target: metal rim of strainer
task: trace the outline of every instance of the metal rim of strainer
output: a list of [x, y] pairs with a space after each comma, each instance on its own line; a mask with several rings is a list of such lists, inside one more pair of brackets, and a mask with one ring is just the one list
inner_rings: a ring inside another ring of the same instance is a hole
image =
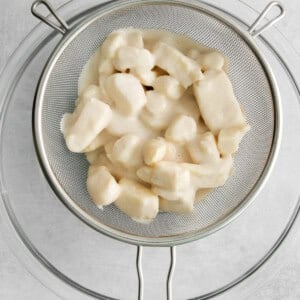
[[[194, 241], [216, 232], [231, 222], [246, 209], [260, 191], [267, 180], [274, 165], [279, 149], [281, 137], [281, 108], [279, 90], [272, 71], [268, 63], [254, 42], [254, 38], [276, 22], [279, 19], [283, 17], [284, 11], [280, 3], [276, 2], [271, 3], [247, 31], [239, 28], [238, 25], [233, 23], [217, 13], [213, 9], [207, 5], [198, 1], [192, 0], [183, 1], [183, 0], [149, 0], [144, 1], [134, 0], [119, 1], [108, 4], [84, 20], [74, 28], [70, 28], [55, 12], [46, 0], [38, 0], [33, 4], [32, 11], [34, 15], [66, 36], [59, 43], [47, 63], [40, 78], [37, 89], [33, 107], [33, 134], [37, 156], [44, 174], [50, 185], [60, 200], [78, 217], [84, 222], [99, 232], [121, 241], [140, 246], [165, 246], [169, 247]], [[57, 179], [48, 160], [42, 132], [42, 106], [45, 91], [50, 74], [60, 55], [76, 36], [96, 20], [100, 18], [108, 13], [134, 5], [142, 5], [152, 4], [167, 4], [185, 6], [214, 17], [235, 31], [251, 49], [256, 56], [268, 78], [273, 97], [274, 111], [274, 129], [271, 149], [265, 166], [258, 180], [251, 190], [240, 204], [224, 218], [214, 224], [202, 229], [168, 237], [144, 237], [123, 232], [112, 228], [99, 222], [79, 207], [65, 191]], [[256, 29], [260, 22], [265, 16], [272, 6], [278, 6], [281, 10], [281, 14], [260, 29]], [[55, 25], [53, 22], [39, 14], [36, 9], [39, 4], [45, 5], [60, 24], [60, 26]]]

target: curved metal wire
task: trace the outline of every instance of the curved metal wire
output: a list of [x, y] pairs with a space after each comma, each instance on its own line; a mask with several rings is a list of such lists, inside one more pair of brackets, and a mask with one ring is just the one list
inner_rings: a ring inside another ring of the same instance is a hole
[[144, 282], [142, 266], [142, 246], [137, 246], [137, 252], [136, 263], [138, 278], [138, 300], [143, 300], [144, 294], [143, 296], [144, 288]]
[[170, 265], [167, 280], [167, 300], [172, 300], [172, 281], [175, 268], [176, 264], [176, 247], [174, 246], [172, 247], [170, 247]]

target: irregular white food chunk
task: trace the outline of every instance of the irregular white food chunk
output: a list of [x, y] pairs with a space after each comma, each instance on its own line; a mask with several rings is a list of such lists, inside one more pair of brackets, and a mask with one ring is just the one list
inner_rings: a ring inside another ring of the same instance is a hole
[[224, 68], [225, 64], [225, 58], [221, 53], [214, 51], [212, 52], [210, 52], [201, 54], [197, 61], [200, 65], [202, 70], [203, 69], [204, 71], [211, 70], [221, 70]]
[[110, 104], [111, 102], [108, 97], [105, 91], [99, 86], [93, 85], [88, 85], [81, 93], [80, 98], [76, 101], [76, 105], [79, 105], [79, 103], [83, 103], [93, 98], [101, 101], [107, 103], [105, 104]]
[[246, 126], [246, 121], [238, 102], [235, 97], [232, 85], [228, 77], [224, 71], [209, 71], [205, 73], [204, 79], [194, 83], [194, 91], [202, 117], [208, 127], [214, 134], [218, 134], [221, 129], [239, 126]]
[[139, 168], [136, 173], [139, 178], [143, 181], [147, 183], [151, 184], [152, 175], [153, 173], [153, 169], [151, 167], [145, 166], [140, 168]]
[[90, 164], [91, 165], [92, 165], [96, 163], [99, 156], [99, 155], [103, 153], [103, 148], [99, 148], [95, 150], [90, 152], [86, 152], [85, 154], [86, 158]]
[[130, 70], [130, 74], [134, 75], [144, 86], [152, 86], [154, 82], [157, 77], [157, 73], [156, 72], [151, 70], [147, 70], [139, 69], [135, 68], [135, 69]]
[[161, 93], [156, 91], [147, 91], [146, 94], [147, 100], [146, 109], [151, 113], [157, 115], [164, 113], [168, 106], [168, 101], [164, 95], [164, 94]]
[[82, 96], [83, 101], [88, 100], [92, 99], [90, 98], [95, 98], [99, 100], [101, 100], [102, 95], [100, 90], [98, 86], [94, 85], [90, 85], [83, 91]]
[[103, 131], [99, 133], [89, 146], [83, 151], [86, 152], [90, 152], [95, 150], [103, 146], [107, 143], [111, 141], [111, 140], [115, 138], [104, 129]]
[[123, 46], [130, 46], [139, 48], [143, 48], [144, 44], [143, 43], [143, 39], [142, 34], [139, 30], [131, 29], [121, 29], [113, 32], [106, 38], [101, 47], [101, 55], [106, 58], [113, 58], [115, 55], [118, 49]]
[[130, 74], [117, 73], [108, 77], [105, 82], [105, 88], [108, 95], [114, 102], [116, 106], [117, 110], [126, 115], [132, 115], [138, 113], [146, 103], [147, 101], [144, 90], [141, 84], [137, 78]]
[[166, 155], [167, 151], [167, 147], [166, 143], [163, 139], [159, 138], [155, 138], [157, 139], [152, 139], [145, 144], [143, 148], [143, 154], [144, 162], [148, 165], [152, 165], [162, 160], [163, 160]]
[[184, 189], [189, 186], [190, 182], [190, 175], [189, 171], [178, 163], [169, 161], [161, 161], [150, 167], [143, 167], [137, 170], [137, 174], [139, 178], [146, 182], [167, 190], [175, 191]]
[[124, 167], [120, 164], [113, 163], [107, 158], [106, 154], [102, 152], [97, 157], [93, 162], [93, 165], [104, 166], [108, 169], [113, 176], [118, 180], [125, 177], [133, 181], [142, 182], [136, 174], [136, 170], [134, 169], [129, 169]]
[[213, 70], [220, 70], [224, 68], [226, 60], [224, 56], [219, 52], [215, 51], [211, 51], [202, 53], [199, 50], [195, 49], [190, 49], [187, 54], [187, 56], [198, 62], [201, 67], [202, 71]]
[[113, 102], [111, 98], [109, 97], [105, 87], [105, 82], [109, 75], [104, 74], [100, 74], [98, 80], [99, 78], [99, 93], [101, 94], [101, 98], [103, 102], [107, 103], [108, 105], [113, 106]]
[[137, 221], [149, 221], [153, 220], [156, 216], [158, 212], [159, 208], [159, 200], [157, 196], [149, 189], [140, 184], [130, 180], [124, 178], [120, 180], [119, 184], [121, 188], [121, 192], [119, 198], [115, 202], [116, 206], [122, 211], [132, 218]]
[[162, 161], [157, 163], [153, 169], [153, 172], [151, 180], [152, 184], [168, 189], [172, 189], [176, 190], [184, 188], [188, 186], [190, 182], [190, 175], [188, 171], [180, 166], [180, 164], [172, 162], [164, 161]]
[[197, 189], [209, 188], [213, 188], [218, 187], [223, 185], [230, 175], [232, 169], [232, 165], [233, 161], [231, 156], [220, 159], [217, 163], [198, 164], [200, 165], [185, 163], [182, 164], [183, 167], [190, 171], [191, 181], [192, 186]]
[[113, 66], [112, 59], [106, 58], [104, 58], [100, 60], [98, 69], [99, 75], [112, 75], [115, 71], [114, 64]]
[[72, 123], [70, 127], [65, 131], [65, 135], [66, 143], [70, 151], [75, 152], [83, 152], [92, 142], [103, 129], [107, 126], [111, 119], [112, 112], [109, 106], [103, 102], [93, 98], [92, 98], [81, 105], [77, 106], [73, 114]]
[[115, 143], [117, 140], [117, 138], [113, 139], [107, 143], [106, 143], [104, 147], [105, 153], [108, 159], [113, 163], [114, 163], [113, 157], [112, 155], [113, 151], [113, 147]]
[[237, 152], [240, 143], [245, 134], [250, 130], [250, 126], [246, 125], [246, 126], [239, 127], [235, 127], [223, 129], [220, 132], [218, 136], [218, 147], [221, 154], [225, 155], [229, 155], [234, 153]]
[[188, 151], [185, 146], [186, 145], [181, 145], [176, 143], [170, 142], [165, 140], [167, 148], [166, 155], [165, 155], [163, 160], [167, 161], [180, 162], [192, 162], [191, 158]]
[[136, 116], [127, 116], [120, 113], [114, 110], [113, 113], [111, 121], [107, 127], [106, 130], [111, 134], [117, 136], [123, 136], [123, 135], [132, 133], [145, 138], [152, 138], [155, 134], [152, 129], [144, 125], [144, 123]]
[[165, 134], [165, 137], [169, 140], [179, 143], [185, 143], [191, 140], [195, 137], [197, 129], [196, 121], [192, 118], [184, 115], [180, 115], [174, 119], [168, 128]]
[[217, 162], [220, 158], [220, 154], [218, 150], [217, 144], [214, 135], [210, 132], [208, 132], [196, 137], [195, 139], [188, 143], [187, 148], [191, 157], [193, 162], [197, 164], [209, 163], [213, 162], [211, 163]]
[[179, 114], [180, 114], [192, 117], [194, 119], [198, 127], [198, 123], [200, 116], [200, 111], [193, 93], [190, 93], [190, 89], [188, 89], [183, 95], [180, 99], [180, 101], [178, 101], [174, 107], [174, 110]]
[[165, 70], [173, 77], [177, 79], [184, 88], [187, 88], [195, 82], [202, 79], [203, 75], [198, 64], [198, 63], [184, 55], [179, 51], [177, 49], [170, 46], [165, 43], [160, 42], [155, 46], [153, 53], [156, 59], [156, 65]]
[[197, 60], [199, 57], [201, 53], [198, 49], [193, 48], [189, 50], [188, 49], [187, 55], [188, 57], [196, 61], [197, 61]]
[[143, 161], [142, 152], [143, 144], [143, 140], [139, 137], [135, 135], [131, 134], [129, 134], [124, 136], [115, 142], [113, 146], [112, 153], [112, 160], [121, 164], [125, 167], [128, 168], [137, 167], [141, 165], [142, 165]]
[[140, 118], [143, 123], [151, 129], [158, 131], [166, 129], [168, 126], [168, 125], [172, 119], [173, 113], [167, 110], [166, 109], [166, 113], [161, 116], [156, 114], [151, 113], [147, 110], [149, 109], [144, 109], [140, 114]]
[[120, 193], [120, 188], [114, 177], [110, 173], [106, 167], [100, 166], [90, 166], [88, 173], [87, 184], [87, 188], [88, 192], [92, 199], [99, 208], [103, 208], [101, 207], [112, 203], [119, 197]]
[[160, 197], [159, 201], [159, 205], [160, 211], [167, 212], [182, 214], [191, 214], [194, 208], [194, 203], [193, 199], [188, 199], [189, 201], [185, 200], [187, 201], [180, 200], [182, 201], [170, 201], [166, 199]]
[[174, 78], [170, 76], [166, 75], [162, 76], [157, 77], [153, 83], [154, 90], [155, 90], [164, 94], [169, 98], [173, 100], [178, 100], [183, 94], [185, 90], [184, 89], [182, 85]]
[[146, 49], [140, 49], [135, 47], [125, 46], [118, 49], [114, 57], [113, 62], [114, 67], [118, 70], [124, 72], [128, 69], [136, 69], [136, 68], [140, 70], [150, 71], [154, 66], [154, 58], [150, 51]]

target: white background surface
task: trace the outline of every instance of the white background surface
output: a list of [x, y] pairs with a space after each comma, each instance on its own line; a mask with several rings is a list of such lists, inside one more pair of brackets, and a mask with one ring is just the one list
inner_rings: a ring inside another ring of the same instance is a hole
[[[257, 284], [255, 293], [247, 294], [245, 287], [247, 286], [247, 281], [231, 291], [217, 298], [220, 299], [283, 299], [300, 299], [300, 238], [289, 242], [289, 238], [272, 259], [268, 263], [261, 275], [261, 284]], [[43, 286], [24, 269], [17, 259], [13, 256], [0, 235], [0, 300], [33, 300], [38, 299], [49, 300], [55, 300], [60, 299]], [[19, 43], [38, 21], [29, 14], [32, 0], [0, 0], [0, 69], [3, 67], [9, 56], [18, 45]], [[290, 43], [300, 56], [300, 1], [296, 0], [283, 0], [287, 11], [287, 16], [278, 26], [288, 39]], [[257, 8], [257, 10], [261, 10], [268, 1], [262, 0], [243, 0], [248, 4]], [[273, 272], [272, 266], [279, 262], [284, 257], [284, 264], [280, 269]], [[50, 0], [55, 5], [66, 2], [63, 0]], [[293, 231], [293, 235], [298, 228], [299, 233], [299, 219]], [[232, 0], [218, 0], [223, 3]], [[76, 1], [84, 1], [82, 0], [73, 0]]]

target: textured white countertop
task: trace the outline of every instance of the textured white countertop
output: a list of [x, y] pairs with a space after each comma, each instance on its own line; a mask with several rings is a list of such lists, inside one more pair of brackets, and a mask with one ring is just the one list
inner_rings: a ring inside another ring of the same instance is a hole
[[[217, 298], [230, 300], [240, 299], [300, 299], [300, 238], [294, 239], [291, 243], [288, 238], [272, 259], [264, 267], [264, 271], [258, 275], [261, 279], [261, 284], [256, 285], [257, 289], [255, 293], [251, 293], [251, 297], [244, 292], [247, 285], [247, 280], [232, 290]], [[7, 300], [33, 300], [37, 299], [50, 300], [60, 299], [27, 272], [11, 252], [0, 234], [0, 299]], [[38, 21], [29, 14], [32, 0], [0, 0], [0, 71], [10, 55], [21, 41]], [[280, 30], [287, 38], [289, 42], [300, 56], [300, 1], [296, 0], [283, 0], [287, 11], [287, 15], [281, 23], [277, 25]], [[268, 1], [262, 0], [244, 0], [242, 1], [260, 10], [263, 8]], [[274, 272], [272, 266], [282, 259], [280, 258], [284, 258], [284, 262], [279, 271]], [[55, 6], [64, 3], [64, 0], [50, 0]], [[299, 230], [300, 221], [298, 220], [293, 229], [294, 233]], [[219, 0], [220, 3], [229, 2], [232, 0]]]

